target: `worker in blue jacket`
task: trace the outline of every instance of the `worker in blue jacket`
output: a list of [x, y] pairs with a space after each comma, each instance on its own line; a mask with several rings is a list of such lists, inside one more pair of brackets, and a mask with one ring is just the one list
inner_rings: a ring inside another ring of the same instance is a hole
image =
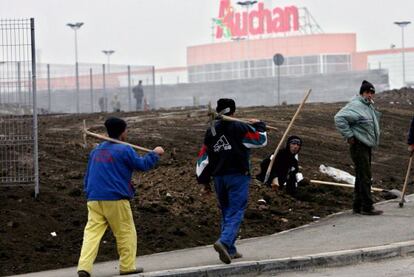
[[[134, 274], [142, 272], [143, 268], [137, 268], [135, 263], [137, 247], [137, 236], [129, 200], [135, 196], [135, 190], [131, 183], [132, 171], [147, 171], [155, 167], [164, 151], [162, 147], [157, 147], [152, 151], [143, 156], [138, 155], [131, 146], [106, 141], [98, 145], [90, 154], [84, 182], [84, 189], [87, 198], [88, 220], [84, 232], [83, 243], [78, 265], [78, 277], [87, 277], [91, 275], [93, 264], [98, 252], [100, 241], [109, 225], [116, 239], [118, 253], [120, 258], [119, 270], [121, 275]], [[122, 141], [126, 141], [127, 135], [126, 122], [120, 118], [112, 117], [105, 120], [105, 126], [109, 137]]]

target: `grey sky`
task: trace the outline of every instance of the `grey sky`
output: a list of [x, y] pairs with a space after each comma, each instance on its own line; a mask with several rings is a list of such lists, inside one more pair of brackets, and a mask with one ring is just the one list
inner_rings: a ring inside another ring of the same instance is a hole
[[[218, 16], [219, 0], [41, 0], [0, 0], [0, 18], [23, 18], [34, 17], [36, 24], [37, 47], [40, 51], [41, 62], [56, 63], [74, 63], [74, 34], [65, 23], [80, 21], [86, 23], [78, 33], [79, 62], [106, 63], [106, 57], [100, 51], [104, 49], [113, 49], [117, 52], [111, 56], [111, 64], [152, 64], [158, 67], [181, 66], [186, 65], [186, 46], [211, 43], [211, 18]], [[393, 24], [394, 21], [405, 20], [414, 21], [414, 0], [319, 0], [264, 0], [265, 3], [272, 3], [272, 7], [294, 5], [307, 8], [326, 33], [341, 32], [353, 32], [357, 34], [358, 50], [369, 50], [389, 48], [391, 43], [401, 47], [401, 29]], [[414, 47], [414, 23], [405, 29], [405, 47]]]

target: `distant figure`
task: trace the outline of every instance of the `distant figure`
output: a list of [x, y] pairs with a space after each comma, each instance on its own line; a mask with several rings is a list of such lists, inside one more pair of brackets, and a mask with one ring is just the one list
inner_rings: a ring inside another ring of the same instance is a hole
[[133, 88], [134, 97], [136, 100], [136, 110], [142, 110], [142, 102], [144, 94], [144, 92], [142, 84], [142, 80], [139, 80], [139, 81], [138, 85]]
[[106, 112], [107, 102], [107, 98], [103, 96], [101, 98], [100, 96], [98, 103], [100, 108], [100, 112]]
[[111, 104], [113, 111], [114, 112], [120, 112], [121, 110], [121, 104], [118, 98], [118, 96], [116, 93], [113, 97], [112, 102], [111, 100]]

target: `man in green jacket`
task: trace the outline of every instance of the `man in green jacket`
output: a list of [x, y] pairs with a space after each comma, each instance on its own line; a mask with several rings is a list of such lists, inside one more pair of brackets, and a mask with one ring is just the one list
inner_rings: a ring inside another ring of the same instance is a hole
[[381, 215], [383, 212], [374, 208], [371, 193], [371, 153], [372, 149], [379, 145], [380, 130], [379, 123], [380, 113], [376, 111], [373, 105], [373, 100], [375, 93], [375, 88], [369, 81], [363, 80], [360, 90], [360, 95], [355, 97], [335, 115], [335, 123], [336, 127], [349, 144], [351, 157], [355, 165], [355, 171], [356, 177], [355, 181], [353, 207], [353, 212], [358, 214], [369, 215]]

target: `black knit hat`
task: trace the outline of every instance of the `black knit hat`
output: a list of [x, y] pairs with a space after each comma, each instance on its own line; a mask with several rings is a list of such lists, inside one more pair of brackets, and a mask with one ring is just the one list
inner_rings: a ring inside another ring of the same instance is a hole
[[298, 145], [302, 146], [302, 142], [303, 143], [301, 138], [297, 136], [294, 135], [290, 136], [287, 140], [287, 145], [288, 145], [292, 143], [298, 144]]
[[365, 80], [364, 79], [361, 85], [360, 91], [359, 93], [361, 94], [366, 91], [371, 91], [369, 92], [375, 93], [375, 89], [373, 85], [369, 82]]
[[234, 113], [236, 109], [235, 101], [232, 99], [224, 98], [222, 98], [217, 101], [217, 105], [216, 110], [219, 114], [220, 113], [227, 108], [230, 109], [226, 112], [222, 114], [226, 115], [230, 115]]
[[107, 119], [104, 124], [107, 130], [108, 136], [112, 138], [118, 139], [121, 134], [126, 130], [126, 127], [127, 125], [125, 121], [119, 118], [115, 117], [111, 117]]

